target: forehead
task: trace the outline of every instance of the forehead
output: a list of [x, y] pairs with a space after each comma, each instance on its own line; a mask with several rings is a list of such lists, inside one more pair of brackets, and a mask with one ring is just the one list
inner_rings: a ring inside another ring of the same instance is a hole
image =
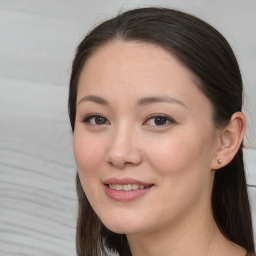
[[[114, 40], [107, 43], [95, 50], [92, 54], [87, 60], [84, 65], [84, 69], [88, 69], [92, 65], [98, 65], [97, 69], [98, 68], [106, 70], [109, 74], [111, 70], [116, 73], [124, 70], [126, 71], [130, 69], [131, 71], [136, 69], [145, 70], [149, 70], [160, 71], [158, 67], [163, 66], [167, 64], [170, 69], [170, 65], [175, 66], [176, 69], [180, 68], [188, 74], [192, 79], [196, 76], [181, 63], [177, 57], [169, 51], [158, 45], [140, 41], [130, 41]], [[115, 69], [111, 68], [115, 67]]]
[[78, 94], [102, 93], [106, 96], [112, 96], [119, 93], [128, 96], [152, 96], [152, 94], [166, 93], [170, 96], [174, 96], [181, 97], [189, 103], [193, 105], [195, 98], [201, 97], [208, 101], [196, 85], [196, 79], [194, 74], [187, 68], [171, 53], [157, 45], [136, 41], [132, 41], [126, 42], [118, 40], [107, 43], [92, 54], [85, 63], [80, 76], [78, 90]]

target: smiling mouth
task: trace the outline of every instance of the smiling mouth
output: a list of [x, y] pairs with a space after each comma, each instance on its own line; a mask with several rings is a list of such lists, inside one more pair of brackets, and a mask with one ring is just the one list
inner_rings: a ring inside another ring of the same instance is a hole
[[139, 190], [151, 187], [152, 186], [154, 185], [149, 185], [147, 186], [139, 184], [107, 184], [107, 186], [111, 189], [119, 191], [128, 191]]
[[115, 178], [110, 178], [103, 183], [105, 187], [105, 192], [107, 196], [111, 199], [115, 201], [124, 202], [129, 202], [137, 199], [148, 193], [152, 190], [150, 189], [156, 185], [154, 184], [146, 183], [132, 179], [128, 178], [119, 179]]

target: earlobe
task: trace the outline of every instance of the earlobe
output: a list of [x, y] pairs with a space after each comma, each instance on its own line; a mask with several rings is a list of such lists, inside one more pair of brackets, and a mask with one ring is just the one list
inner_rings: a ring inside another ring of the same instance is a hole
[[235, 112], [232, 116], [229, 123], [228, 124], [224, 129], [220, 131], [218, 148], [217, 146], [215, 157], [212, 162], [212, 169], [219, 169], [225, 166], [232, 161], [232, 160], [236, 154], [243, 140], [244, 135], [246, 126], [246, 120], [244, 114], [240, 112]]

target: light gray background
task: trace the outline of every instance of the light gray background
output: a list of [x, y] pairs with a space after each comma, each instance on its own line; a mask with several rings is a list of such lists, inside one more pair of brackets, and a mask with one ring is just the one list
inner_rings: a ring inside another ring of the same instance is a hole
[[[249, 184], [256, 184], [256, 78], [255, 74], [256, 60], [256, 0], [250, 0], [211, 0], [144, 1], [98, 0], [0, 0], [0, 256], [27, 255], [63, 255], [70, 256], [75, 255], [75, 233], [77, 201], [75, 191], [75, 175], [76, 171], [72, 149], [72, 139], [71, 130], [68, 122], [67, 105], [68, 83], [72, 59], [77, 45], [86, 33], [92, 26], [122, 10], [126, 10], [135, 7], [154, 5], [176, 8], [196, 15], [207, 21], [221, 31], [231, 44], [239, 60], [244, 80], [246, 95], [245, 112], [248, 120], [249, 128], [247, 132], [245, 154]], [[256, 188], [250, 187], [250, 194], [253, 207], [254, 223], [256, 223]]]

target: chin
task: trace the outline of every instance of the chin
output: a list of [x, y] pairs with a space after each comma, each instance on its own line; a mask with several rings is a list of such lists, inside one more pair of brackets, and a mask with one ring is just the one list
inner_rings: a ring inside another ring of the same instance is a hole
[[128, 232], [127, 227], [123, 227], [113, 226], [107, 226], [105, 225], [109, 230], [117, 234], [127, 234]]
[[106, 227], [111, 231], [118, 234], [128, 234], [137, 233], [141, 231], [142, 227], [137, 225], [137, 224], [134, 220], [132, 221], [118, 220], [114, 218], [111, 221], [101, 220]]

